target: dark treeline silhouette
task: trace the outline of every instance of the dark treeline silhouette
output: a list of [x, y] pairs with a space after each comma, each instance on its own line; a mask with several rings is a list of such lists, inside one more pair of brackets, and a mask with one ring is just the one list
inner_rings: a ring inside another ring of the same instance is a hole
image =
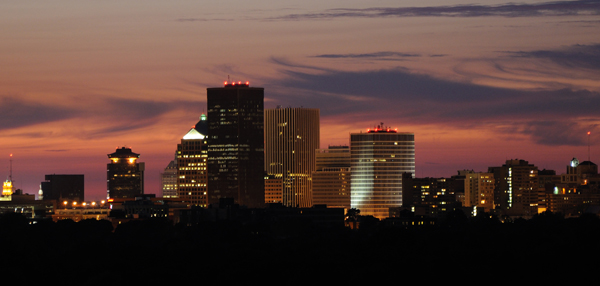
[[398, 283], [416, 279], [428, 284], [435, 282], [470, 281], [484, 277], [483, 283], [521, 281], [552, 281], [568, 276], [570, 280], [586, 277], [585, 273], [594, 274], [598, 264], [593, 260], [599, 254], [600, 220], [596, 215], [584, 215], [578, 218], [565, 218], [560, 214], [546, 212], [527, 220], [518, 219], [501, 223], [497, 217], [485, 213], [471, 219], [458, 209], [433, 225], [418, 227], [391, 227], [384, 224], [375, 224], [356, 230], [345, 228], [325, 229], [316, 227], [305, 221], [292, 221], [270, 225], [262, 223], [244, 224], [236, 221], [204, 222], [194, 226], [174, 225], [167, 219], [152, 219], [131, 221], [114, 228], [109, 221], [86, 220], [76, 223], [69, 220], [56, 222], [42, 221], [32, 224], [20, 214], [8, 213], [0, 216], [0, 241], [5, 279], [20, 281], [24, 285], [47, 283], [65, 285], [170, 285], [190, 283], [208, 285], [233, 285], [255, 283], [270, 285], [310, 285], [322, 280], [332, 282], [337, 285], [363, 283]]

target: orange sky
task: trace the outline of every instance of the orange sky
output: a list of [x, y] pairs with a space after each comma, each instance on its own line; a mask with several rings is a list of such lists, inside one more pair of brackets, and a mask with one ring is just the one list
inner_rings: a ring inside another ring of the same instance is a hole
[[591, 160], [597, 162], [598, 106], [600, 99], [600, 1], [524, 1], [515, 6], [497, 0], [482, 6], [463, 1], [291, 1], [275, 5], [270, 1], [110, 1], [5, 1], [0, 4], [0, 83], [0, 154], [6, 154], [1, 173], [9, 176], [9, 154], [13, 153], [13, 178], [17, 187], [34, 194], [46, 174], [85, 174], [87, 199], [99, 199], [106, 195], [106, 155], [120, 146], [130, 146], [146, 164], [146, 192], [159, 193], [159, 174], [172, 158], [178, 142], [205, 109], [206, 87], [219, 86], [229, 75], [235, 80], [249, 80], [251, 85], [264, 87], [266, 109], [278, 105], [321, 109], [321, 146], [348, 144], [348, 134], [382, 123], [416, 134], [416, 176], [451, 176], [459, 169], [482, 171], [504, 163], [505, 159], [518, 158], [562, 174], [571, 157], [588, 160], [586, 131], [591, 130]]

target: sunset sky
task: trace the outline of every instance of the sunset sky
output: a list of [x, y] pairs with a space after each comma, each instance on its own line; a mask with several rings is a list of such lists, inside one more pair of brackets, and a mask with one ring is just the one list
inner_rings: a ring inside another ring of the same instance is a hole
[[249, 81], [251, 86], [265, 88], [265, 109], [279, 105], [321, 109], [321, 147], [349, 144], [349, 133], [363, 131], [381, 122], [400, 131], [416, 133], [416, 177], [448, 177], [463, 169], [486, 171], [489, 166], [500, 166], [508, 159], [522, 158], [540, 167], [564, 173], [570, 159], [588, 160], [588, 138], [593, 162], [600, 163], [600, 1], [486, 1], [482, 4], [468, 1], [412, 0], [264, 1], [121, 0], [117, 1], [33, 0], [29, 1], [3, 0], [0, 5], [0, 162], [2, 180], [9, 176], [9, 155], [13, 153], [13, 181], [27, 193], [36, 193], [45, 174], [85, 174], [86, 199], [101, 199], [106, 197], [106, 174], [107, 154], [124, 145], [132, 148], [146, 164], [146, 193], [160, 193], [160, 174], [173, 157], [178, 142], [206, 109], [206, 87], [220, 87], [226, 79]]

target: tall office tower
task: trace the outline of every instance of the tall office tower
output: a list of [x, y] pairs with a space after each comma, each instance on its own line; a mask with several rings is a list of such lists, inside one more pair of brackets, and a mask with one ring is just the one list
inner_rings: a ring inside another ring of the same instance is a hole
[[329, 149], [319, 149], [316, 153], [316, 169], [313, 175], [313, 205], [323, 204], [333, 208], [341, 208], [350, 209], [350, 203], [350, 151], [348, 146], [329, 146]]
[[208, 207], [207, 192], [207, 183], [208, 179], [207, 170], [208, 148], [206, 139], [207, 127], [206, 116], [203, 114], [197, 124], [182, 138], [181, 142], [177, 147], [177, 192], [179, 198], [191, 205], [204, 207]]
[[483, 207], [486, 212], [490, 212], [494, 207], [494, 189], [495, 183], [493, 174], [491, 173], [476, 172], [470, 171], [465, 174], [464, 189], [464, 202], [463, 206], [468, 207]]
[[265, 110], [265, 170], [269, 175], [273, 175], [277, 178], [282, 178], [282, 205], [296, 207], [312, 207], [312, 174], [315, 170], [315, 151], [320, 147], [319, 109], [299, 108], [279, 108]]
[[538, 177], [538, 168], [524, 160], [513, 159], [515, 160], [507, 160], [505, 164], [500, 167], [488, 167], [488, 173], [493, 173], [495, 180], [494, 201], [496, 208], [501, 210], [505, 214], [509, 216], [529, 218], [538, 213], [538, 190], [539, 186]]
[[115, 153], [108, 154], [108, 158], [112, 161], [107, 166], [107, 198], [132, 198], [144, 194], [144, 176], [145, 164], [142, 162], [137, 162], [140, 155], [132, 152], [130, 148], [123, 147], [116, 149]]
[[351, 171], [351, 207], [359, 209], [361, 215], [370, 215], [381, 219], [389, 217], [389, 208], [402, 206], [402, 173], [411, 173], [414, 178], [415, 170], [415, 154], [414, 133], [405, 132], [401, 133], [389, 128], [385, 128], [382, 124], [373, 129], [368, 129], [366, 133], [350, 133]]
[[177, 154], [175, 154], [175, 158], [170, 162], [161, 174], [162, 198], [178, 198], [177, 189], [177, 179], [178, 181], [177, 172]]
[[45, 182], [41, 182], [41, 189], [43, 193], [43, 200], [54, 200], [60, 203], [66, 200], [71, 201], [84, 202], [84, 175], [61, 175], [53, 174], [51, 175], [45, 175]]
[[207, 164], [208, 178], [208, 204], [218, 203], [220, 198], [233, 198], [235, 203], [252, 207], [263, 207], [265, 198], [264, 187], [264, 111], [263, 107], [264, 89], [249, 87], [249, 82], [241, 83], [225, 82], [224, 88], [207, 88], [208, 122], [208, 160]]

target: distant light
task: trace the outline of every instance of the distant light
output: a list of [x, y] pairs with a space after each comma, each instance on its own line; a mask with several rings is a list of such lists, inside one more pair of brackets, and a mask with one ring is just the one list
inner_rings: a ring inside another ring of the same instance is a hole
[[[592, 133], [589, 131], [588, 130], [587, 135], [590, 135]], [[12, 157], [12, 154], [11, 155]]]

